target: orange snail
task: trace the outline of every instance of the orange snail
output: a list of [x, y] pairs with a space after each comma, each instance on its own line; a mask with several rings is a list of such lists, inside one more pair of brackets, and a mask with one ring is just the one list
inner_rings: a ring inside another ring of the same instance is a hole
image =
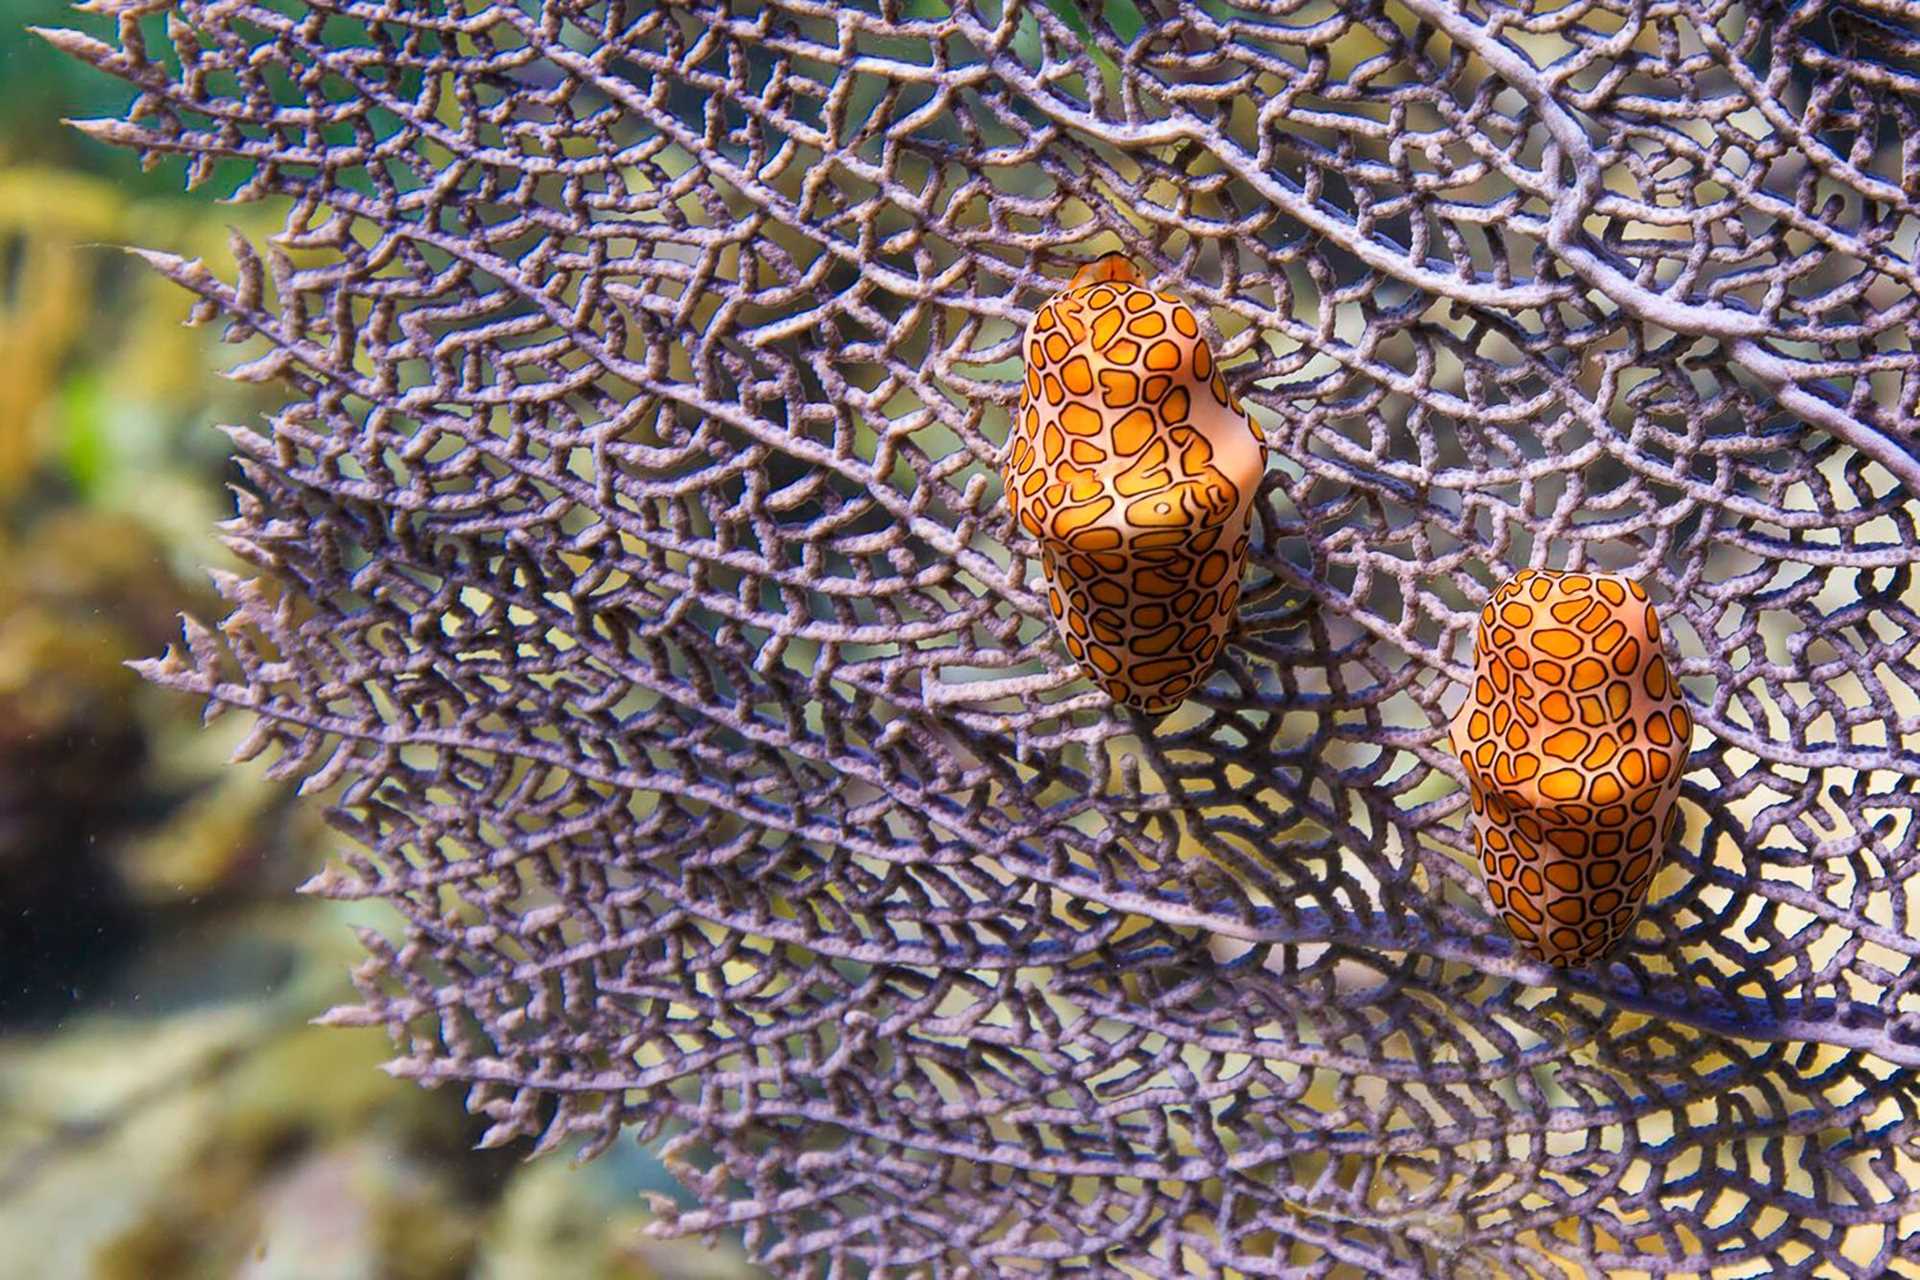
[[1115, 700], [1144, 713], [1170, 710], [1207, 677], [1233, 623], [1249, 541], [1251, 503], [1265, 465], [1264, 438], [1227, 387], [1191, 309], [1170, 294], [1151, 292], [1129, 259], [1112, 253], [1086, 266], [1034, 316], [1025, 335], [1026, 369], [1021, 401], [1003, 464], [1003, 480], [1015, 520], [1040, 543], [1050, 611], [1066, 648], [1088, 676]]
[[1643, 903], [1676, 818], [1675, 802], [1693, 727], [1666, 658], [1656, 611], [1639, 584], [1616, 575], [1525, 570], [1503, 583], [1480, 613], [1473, 692], [1452, 721], [1450, 747], [1465, 766], [1470, 786], [1474, 843], [1491, 902], [1525, 953], [1554, 965], [1578, 965], [1599, 958], [1625, 933]]

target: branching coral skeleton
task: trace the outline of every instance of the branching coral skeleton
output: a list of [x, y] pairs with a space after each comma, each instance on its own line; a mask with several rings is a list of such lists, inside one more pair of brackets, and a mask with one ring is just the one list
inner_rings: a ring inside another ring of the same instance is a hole
[[[232, 611], [146, 671], [256, 723], [249, 747], [326, 799], [348, 842], [311, 891], [391, 903], [341, 1022], [389, 1029], [402, 1076], [467, 1087], [496, 1144], [662, 1140], [701, 1203], [665, 1228], [740, 1231], [761, 1262], [786, 1274], [1246, 1274], [1692, 1271], [1795, 1259], [1878, 1273], [1915, 1258], [1913, 924], [1920, 693], [1914, 604], [1920, 49], [1896, 5], [1663, 3], [963, 4], [290, 3], [95, 0], [110, 35], [43, 34], [139, 92], [128, 116], [81, 127], [242, 199], [284, 202], [285, 232], [225, 266], [148, 256], [248, 347], [239, 374], [286, 387], [271, 423], [229, 427], [245, 479], [227, 536], [258, 574], [218, 580]], [[1025, 324], [1079, 265], [1111, 250], [1184, 299], [1274, 458], [1256, 495], [1241, 618], [1205, 685], [1164, 719], [1133, 717], [1077, 675], [1034, 588], [1038, 552], [997, 491]], [[1644, 913], [1602, 965], [1555, 972], [1512, 951], [1465, 856], [1462, 774], [1444, 741], [1486, 595], [1519, 567], [1621, 572], [1654, 598], [1696, 724], [1674, 837]]]

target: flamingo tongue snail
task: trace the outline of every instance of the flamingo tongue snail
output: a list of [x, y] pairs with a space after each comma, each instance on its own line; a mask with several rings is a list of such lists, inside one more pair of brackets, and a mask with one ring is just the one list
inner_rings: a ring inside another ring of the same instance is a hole
[[1670, 834], [1693, 726], [1666, 658], [1655, 609], [1638, 583], [1614, 575], [1525, 570], [1500, 586], [1480, 614], [1473, 691], [1452, 722], [1450, 744], [1469, 776], [1474, 843], [1490, 899], [1523, 951], [1550, 964], [1577, 965], [1599, 958], [1624, 934], [1643, 903]]
[[1265, 447], [1260, 432], [1228, 389], [1192, 310], [1175, 297], [1147, 290], [1131, 261], [1114, 253], [1087, 265], [1034, 316], [1025, 334], [1026, 378], [1002, 472], [1015, 521], [1040, 543], [1050, 611], [1066, 648], [1090, 678], [1118, 702], [1150, 714], [1171, 710], [1206, 678], [1232, 626], [1248, 547], [1252, 500], [1264, 469]]

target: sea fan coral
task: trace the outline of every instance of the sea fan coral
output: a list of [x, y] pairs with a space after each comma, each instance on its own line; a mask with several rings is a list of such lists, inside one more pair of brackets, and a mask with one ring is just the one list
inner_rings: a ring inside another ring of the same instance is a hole
[[[1914, 931], [1907, 912], [1916, 851], [1915, 215], [1920, 215], [1920, 44], [1888, 3], [1127, 3], [517, 0], [92, 0], [114, 30], [47, 38], [138, 90], [128, 116], [82, 127], [243, 199], [285, 201], [285, 230], [226, 268], [148, 255], [253, 349], [237, 373], [286, 388], [270, 424], [229, 428], [246, 479], [229, 537], [260, 575], [220, 580], [232, 612], [147, 673], [256, 721], [251, 747], [334, 799], [334, 821], [358, 843], [312, 889], [393, 904], [341, 1021], [388, 1027], [405, 1076], [468, 1086], [496, 1141], [661, 1140], [700, 1202], [680, 1230], [739, 1230], [764, 1264], [793, 1275], [1666, 1273], [1769, 1263], [1876, 1275], [1916, 1260]], [[1179, 289], [1275, 458], [1257, 500], [1240, 621], [1208, 682], [1159, 722], [1117, 709], [1053, 642], [1032, 543], [996, 490], [1025, 322], [1080, 264], [1112, 249]], [[1697, 725], [1675, 838], [1646, 910], [1604, 966], [1558, 972], [1514, 953], [1466, 860], [1461, 777], [1444, 732], [1470, 670], [1470, 628], [1493, 585], [1523, 566], [1624, 572], [1655, 599]]]

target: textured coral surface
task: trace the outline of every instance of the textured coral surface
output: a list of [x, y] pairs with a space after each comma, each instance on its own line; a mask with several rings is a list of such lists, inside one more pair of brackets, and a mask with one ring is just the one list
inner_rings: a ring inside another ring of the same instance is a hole
[[[285, 389], [270, 421], [229, 427], [247, 481], [228, 534], [261, 574], [218, 584], [232, 607], [148, 673], [257, 721], [253, 744], [327, 796], [350, 844], [313, 890], [392, 904], [343, 1020], [387, 1025], [403, 1075], [467, 1087], [493, 1138], [663, 1140], [703, 1202], [679, 1227], [740, 1230], [756, 1257], [786, 1273], [1482, 1274], [1657, 1273], [1818, 1263], [1867, 1275], [1915, 1266], [1915, 935], [1907, 912], [1916, 851], [1914, 238], [1920, 206], [1920, 43], [1908, 5], [1634, 3], [961, 4], [97, 0], [58, 45], [140, 90], [129, 117], [84, 126], [228, 194], [286, 203], [284, 231], [220, 264], [150, 256], [248, 347], [239, 373]], [[1076, 266], [1113, 249], [1183, 296], [1275, 457], [1257, 502], [1239, 626], [1206, 686], [1166, 719], [1134, 718], [1080, 678], [1049, 626], [1032, 539], [1010, 522], [996, 482], [1026, 321]], [[1605, 965], [1559, 973], [1515, 954], [1467, 861], [1461, 776], [1444, 734], [1471, 670], [1470, 629], [1492, 585], [1527, 564], [1628, 573], [1655, 599], [1696, 725], [1674, 840], [1646, 911]]]

